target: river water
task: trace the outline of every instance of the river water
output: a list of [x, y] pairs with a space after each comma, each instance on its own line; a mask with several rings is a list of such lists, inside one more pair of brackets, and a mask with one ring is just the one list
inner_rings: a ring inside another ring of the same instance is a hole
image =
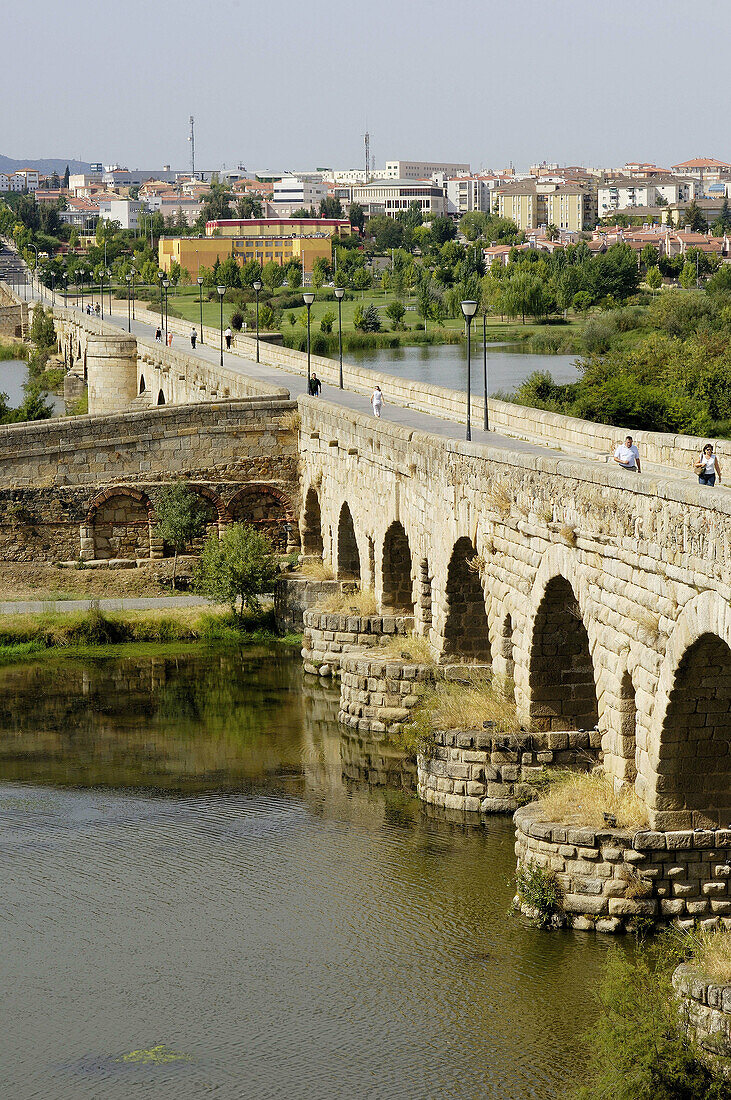
[[[0, 393], [5, 393], [8, 399], [7, 403], [9, 408], [16, 408], [22, 404], [25, 398], [24, 384], [28, 381], [28, 366], [23, 360], [2, 360], [0, 364]], [[63, 397], [49, 392], [45, 397], [54, 410], [54, 415], [64, 415], [65, 407]]]
[[[390, 349], [366, 350], [347, 350], [347, 360], [366, 368], [429, 384], [466, 391], [467, 385], [467, 349], [465, 343], [450, 345], [408, 346]], [[574, 382], [580, 376], [575, 366], [577, 355], [550, 355], [527, 352], [518, 345], [498, 345], [488, 343], [488, 393], [510, 393], [535, 371], [548, 371], [557, 383]], [[472, 389], [474, 393], [483, 393], [483, 350], [481, 341], [473, 340], [471, 365], [472, 373]]]
[[581, 1033], [593, 1012], [592, 991], [606, 951], [604, 938], [577, 933], [540, 934], [509, 913], [514, 839], [510, 819], [496, 818], [483, 827], [461, 828], [435, 818], [412, 796], [413, 770], [393, 751], [385, 759], [373, 743], [350, 736], [336, 725], [337, 693], [303, 675], [299, 658], [286, 652], [173, 651], [20, 665], [0, 669], [0, 831], [3, 1023], [0, 1034], [3, 1095], [14, 1100], [148, 1100], [241, 1100], [387, 1099], [554, 1100], [582, 1070]]

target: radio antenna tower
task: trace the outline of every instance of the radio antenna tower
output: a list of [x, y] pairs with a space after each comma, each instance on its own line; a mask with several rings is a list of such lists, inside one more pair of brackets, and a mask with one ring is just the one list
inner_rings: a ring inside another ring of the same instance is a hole
[[189, 123], [190, 121], [190, 134], [188, 139], [191, 146], [191, 177], [195, 180], [195, 148], [194, 125], [194, 117], [190, 116]]
[[364, 136], [365, 150], [365, 182], [369, 183], [370, 157], [370, 139], [368, 130], [367, 129]]

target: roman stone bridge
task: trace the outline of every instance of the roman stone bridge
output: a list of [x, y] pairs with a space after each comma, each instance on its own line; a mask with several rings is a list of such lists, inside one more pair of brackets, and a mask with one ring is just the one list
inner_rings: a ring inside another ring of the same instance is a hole
[[[661, 830], [731, 822], [731, 495], [698, 487], [687, 466], [700, 441], [642, 433], [644, 475], [629, 475], [599, 459], [621, 431], [495, 402], [489, 404], [493, 424], [503, 432], [474, 443], [458, 442], [432, 417], [430, 432], [373, 418], [340, 404], [299, 397], [299, 432], [285, 387], [266, 382], [240, 358], [238, 371], [126, 336], [71, 311], [56, 311], [60, 342], [72, 370], [84, 357], [93, 406], [107, 415], [0, 429], [2, 541], [5, 554], [35, 554], [35, 528], [41, 556], [141, 556], [165, 551], [153, 542], [154, 485], [184, 475], [200, 487], [212, 504], [211, 523], [252, 516], [276, 533], [288, 521], [305, 554], [330, 563], [336, 575], [374, 589], [381, 608], [407, 612], [440, 660], [487, 663], [511, 682], [519, 710], [550, 746], [552, 733], [599, 728], [606, 767], [617, 783], [633, 784]], [[447, 419], [463, 416], [464, 396], [391, 378], [387, 383], [390, 402], [415, 409], [436, 406]], [[264, 359], [301, 375], [304, 357], [285, 349], [267, 349]], [[363, 393], [375, 376], [348, 365], [345, 383]], [[510, 434], [561, 447], [513, 446]], [[337, 364], [318, 359], [317, 372], [328, 382]], [[75, 530], [76, 550], [59, 546], [60, 533]], [[119, 497], [135, 502], [129, 523]]]

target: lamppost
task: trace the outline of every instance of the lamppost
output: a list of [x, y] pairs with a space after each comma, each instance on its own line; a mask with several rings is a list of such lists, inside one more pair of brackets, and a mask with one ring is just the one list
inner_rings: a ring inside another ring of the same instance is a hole
[[467, 442], [471, 440], [471, 323], [477, 309], [477, 301], [468, 300], [461, 302], [462, 311], [466, 321], [468, 341], [467, 346], [468, 351], [467, 364], [467, 415], [466, 438]]
[[311, 368], [311, 307], [316, 295], [311, 291], [303, 292], [303, 299], [307, 308], [307, 393], [310, 394]]
[[106, 273], [108, 282], [109, 304], [109, 317], [112, 318], [112, 274], [111, 269], [107, 268]]
[[127, 283], [128, 324], [128, 332], [131, 332], [131, 316], [130, 309], [131, 305], [130, 292], [130, 286], [132, 278], [131, 274], [125, 274], [125, 279]]
[[158, 271], [158, 277], [160, 284], [160, 326], [161, 332], [163, 327], [163, 287], [164, 271]]
[[168, 278], [164, 278], [161, 285], [164, 287], [165, 295], [165, 346], [168, 347], [168, 289], [170, 285], [170, 282]]
[[67, 308], [68, 290], [68, 273], [69, 272], [65, 271], [62, 276], [64, 284], [64, 307]]
[[104, 268], [102, 268], [99, 275], [100, 281], [101, 314], [101, 319], [104, 320], [104, 276], [105, 272]]
[[199, 335], [200, 343], [204, 344], [203, 333], [203, 324], [202, 301], [202, 292], [203, 278], [199, 276], [197, 280], [199, 288], [199, 298], [200, 320], [200, 331]]
[[78, 270], [78, 275], [81, 281], [81, 310], [83, 314], [84, 308], [84, 285], [86, 270], [82, 268]]
[[220, 365], [224, 366], [223, 339], [223, 300], [226, 290], [226, 286], [217, 286], [220, 303]]
[[262, 288], [262, 280], [258, 278], [254, 281], [253, 285], [256, 295], [256, 362], [260, 362], [259, 324], [259, 294]]
[[51, 268], [50, 275], [51, 280], [52, 288], [51, 286], [52, 292], [52, 306], [55, 306], [55, 271]]
[[35, 281], [38, 263], [38, 246], [32, 243], [28, 246], [34, 250], [35, 254], [35, 263], [34, 265], [31, 284], [33, 289], [33, 284]]
[[488, 373], [487, 356], [486, 333], [486, 310], [483, 310], [483, 387], [484, 393], [483, 426], [483, 430], [489, 431], [488, 403]]
[[[131, 278], [132, 306], [132, 319], [135, 320], [135, 277], [137, 273], [133, 265], [130, 270]], [[111, 312], [111, 305], [110, 307], [110, 314]]]
[[339, 388], [343, 390], [343, 368], [342, 345], [342, 300], [344, 296], [344, 288], [334, 288], [334, 293], [338, 303], [339, 348]]

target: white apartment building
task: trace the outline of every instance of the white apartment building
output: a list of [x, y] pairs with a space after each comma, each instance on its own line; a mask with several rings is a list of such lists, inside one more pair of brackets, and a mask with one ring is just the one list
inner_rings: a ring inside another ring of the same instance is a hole
[[99, 214], [107, 220], [119, 222], [122, 229], [129, 230], [137, 230], [139, 226], [139, 216], [144, 204], [138, 200], [99, 198], [97, 201]]
[[691, 178], [653, 176], [649, 178], [621, 177], [609, 180], [598, 186], [598, 217], [603, 218], [629, 207], [653, 207], [658, 205], [658, 196], [669, 205], [690, 202], [696, 195], [697, 181]]
[[[313, 176], [308, 177], [304, 176], [285, 175], [273, 183], [272, 203], [278, 208], [289, 207], [291, 211], [303, 208], [318, 208], [321, 201], [327, 197], [328, 191], [327, 186]], [[282, 213], [285, 217], [290, 215]]]
[[25, 191], [35, 191], [39, 186], [40, 179], [38, 171], [30, 169], [22, 169], [15, 172], [9, 173], [0, 173], [0, 191], [22, 192]]
[[352, 187], [352, 201], [363, 206], [367, 216], [382, 214], [391, 215], [407, 210], [412, 202], [418, 202], [423, 214], [444, 215], [446, 211], [446, 199], [443, 187], [429, 180], [414, 181], [407, 179], [377, 179], [368, 184]]
[[416, 162], [397, 160], [386, 162], [385, 170], [379, 174], [381, 178], [396, 180], [412, 180], [428, 178], [437, 173], [442, 173], [446, 176], [456, 176], [460, 174], [470, 174], [470, 164], [460, 163], [436, 162]]
[[453, 179], [447, 179], [444, 184], [446, 195], [447, 213], [454, 216], [460, 216], [465, 213], [475, 211], [490, 213], [491, 209], [491, 192], [495, 185], [499, 182], [496, 178], [488, 179], [476, 176], [461, 176]]

